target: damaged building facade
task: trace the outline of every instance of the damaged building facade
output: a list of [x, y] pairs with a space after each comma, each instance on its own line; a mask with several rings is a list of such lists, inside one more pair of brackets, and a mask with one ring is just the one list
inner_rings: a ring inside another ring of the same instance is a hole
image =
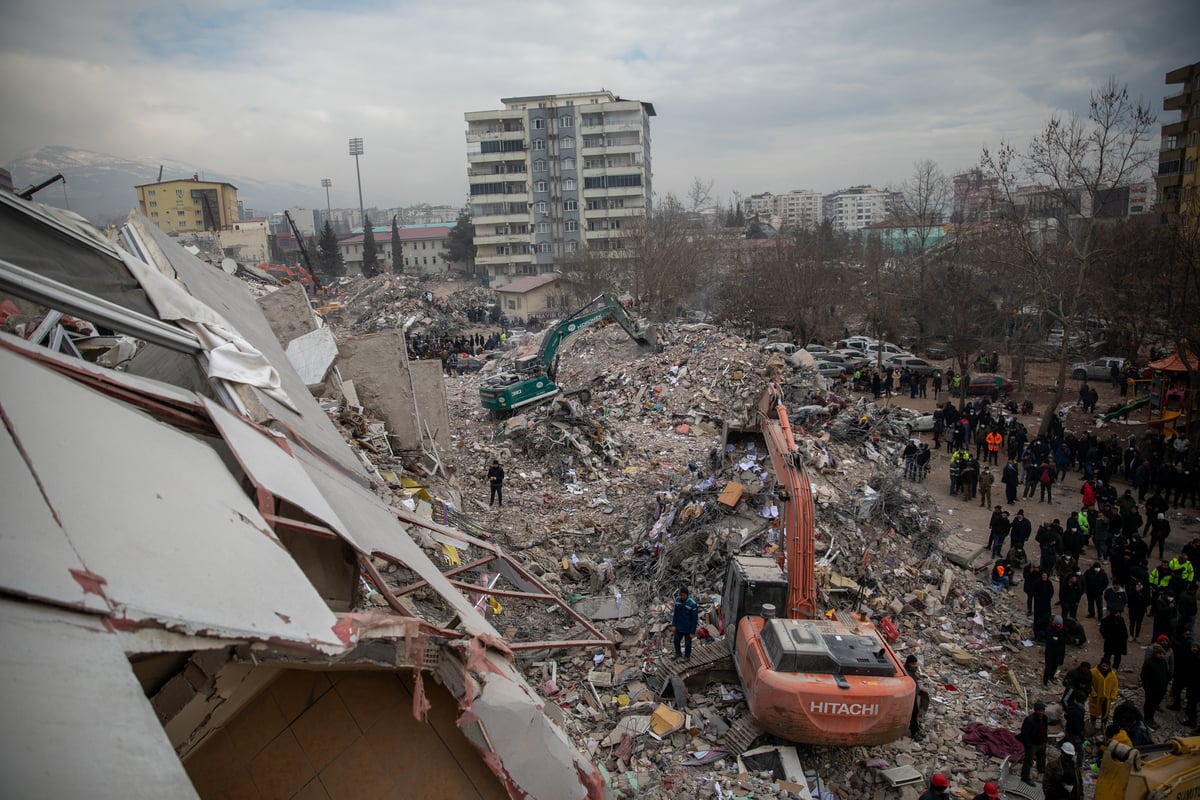
[[[601, 797], [604, 785], [596, 768], [542, 710], [543, 702], [513, 663], [513, 647], [547, 647], [546, 642], [507, 643], [482, 614], [485, 596], [553, 604], [545, 588], [498, 549], [437, 521], [427, 493], [415, 492], [399, 503], [350, 446], [307, 386], [332, 379], [319, 341], [289, 353], [244, 284], [190, 255], [143, 216], [134, 214], [112, 242], [77, 216], [1, 194], [0, 280], [6, 332], [0, 334], [4, 502], [0, 504], [5, 654], [0, 704], [6, 746], [0, 756], [0, 781], [9, 797], [180, 797]], [[471, 552], [471, 568], [492, 574], [486, 593], [437, 568], [427, 551]], [[400, 413], [433, 453], [437, 433]], [[602, 648], [610, 643], [583, 620], [578, 638]], [[302, 378], [292, 360], [313, 373]]]

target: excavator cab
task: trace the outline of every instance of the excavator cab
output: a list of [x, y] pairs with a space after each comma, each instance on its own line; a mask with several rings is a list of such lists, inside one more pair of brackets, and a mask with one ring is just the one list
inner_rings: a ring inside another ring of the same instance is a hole
[[788, 590], [787, 580], [777, 561], [771, 558], [751, 556], [737, 556], [730, 560], [723, 598], [723, 609], [726, 640], [731, 651], [735, 646], [737, 623], [746, 615], [765, 616], [763, 607], [772, 607], [776, 610], [785, 608]]

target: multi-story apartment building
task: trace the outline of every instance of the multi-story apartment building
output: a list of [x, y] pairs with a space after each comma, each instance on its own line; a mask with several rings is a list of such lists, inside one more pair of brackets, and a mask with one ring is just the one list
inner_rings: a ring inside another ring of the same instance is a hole
[[1162, 125], [1157, 179], [1158, 207], [1163, 223], [1178, 222], [1187, 228], [1200, 224], [1200, 194], [1197, 190], [1197, 159], [1200, 154], [1200, 62], [1166, 72], [1165, 83], [1170, 86], [1180, 85], [1179, 89], [1164, 97], [1163, 110], [1169, 112], [1178, 111], [1177, 120]]
[[208, 230], [226, 230], [240, 218], [236, 187], [228, 183], [201, 181], [197, 174], [191, 180], [176, 180], [136, 185], [139, 208], [142, 213], [167, 233], [178, 233]]
[[651, 103], [621, 98], [606, 90], [501, 99], [504, 109], [465, 113], [470, 211], [475, 228], [476, 268], [491, 285], [503, 285], [518, 276], [551, 273], [581, 248], [615, 250], [623, 248], [622, 232], [632, 219], [649, 215], [652, 203], [650, 117], [656, 115]]
[[[451, 226], [440, 224], [401, 226], [398, 231], [400, 237], [404, 272], [408, 274], [427, 275], [446, 272], [452, 265], [445, 260], [445, 253], [448, 249]], [[362, 254], [364, 234], [356, 233], [339, 240], [338, 245], [348, 274], [361, 274], [363, 258]], [[390, 226], [372, 226], [379, 266], [383, 272], [390, 272], [393, 264]]]
[[807, 190], [794, 190], [794, 191], [778, 195], [767, 192], [751, 195], [742, 201], [742, 210], [747, 220], [764, 214], [779, 219], [781, 227], [794, 228], [814, 228], [822, 222], [823, 196], [818, 192]]
[[891, 193], [868, 186], [856, 186], [842, 191], [824, 196], [822, 200], [823, 218], [831, 222], [834, 229], [845, 231], [860, 230], [868, 225], [883, 222], [892, 212], [892, 197]]
[[999, 184], [999, 179], [994, 176], [985, 175], [981, 169], [976, 168], [967, 172], [955, 175], [952, 182], [953, 192], [953, 203], [951, 221], [956, 224], [988, 224], [996, 221], [1001, 216], [1006, 205]]

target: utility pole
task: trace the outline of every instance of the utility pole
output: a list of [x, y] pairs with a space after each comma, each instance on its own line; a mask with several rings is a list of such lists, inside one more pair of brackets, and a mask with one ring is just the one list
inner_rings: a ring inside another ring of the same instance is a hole
[[359, 166], [359, 156], [364, 155], [363, 139], [360, 137], [349, 139], [349, 154], [355, 158], [360, 211], [360, 225], [364, 225], [364, 235], [365, 233], [365, 210], [363, 204], [361, 185], [361, 174]]

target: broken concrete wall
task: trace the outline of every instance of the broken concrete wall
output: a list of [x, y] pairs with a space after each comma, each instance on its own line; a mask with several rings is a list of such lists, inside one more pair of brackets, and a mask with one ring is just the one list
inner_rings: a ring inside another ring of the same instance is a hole
[[222, 729], [212, 734], [185, 761], [185, 768], [201, 798], [237, 796], [296, 798], [361, 797], [450, 797], [484, 800], [507, 798], [507, 793], [476, 750], [456, 727], [457, 702], [437, 682], [426, 680], [423, 687], [432, 705], [425, 723], [412, 717], [412, 674], [368, 671], [331, 671], [285, 670]]
[[423, 423], [427, 423], [441, 452], [446, 452], [450, 445], [446, 396], [440, 361], [435, 360], [408, 362], [403, 335], [397, 331], [386, 332], [347, 339], [340, 343], [339, 368], [344, 378], [353, 381], [360, 403], [385, 421], [390, 432], [402, 450], [418, 450], [425, 435]]
[[317, 326], [303, 286], [298, 283], [292, 283], [264, 296], [256, 299], [280, 345], [286, 349], [289, 342], [315, 330]]

